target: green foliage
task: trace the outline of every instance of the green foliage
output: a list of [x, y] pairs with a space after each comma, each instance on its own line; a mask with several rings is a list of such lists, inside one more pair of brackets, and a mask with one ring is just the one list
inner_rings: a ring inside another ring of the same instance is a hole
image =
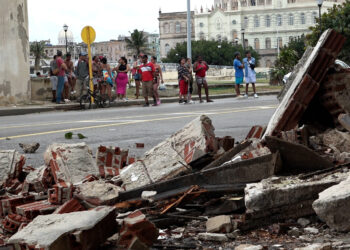
[[[241, 53], [242, 57], [244, 57], [244, 51], [242, 45], [234, 45], [226, 41], [221, 42], [213, 41], [200, 40], [198, 41], [192, 41], [192, 58], [195, 60], [200, 54], [208, 64], [215, 65], [232, 65], [234, 58], [234, 53], [237, 51]], [[187, 56], [187, 41], [182, 43], [178, 43], [175, 48], [171, 49], [168, 54], [166, 58], [161, 61], [168, 63], [178, 63], [179, 59], [183, 57], [186, 58]], [[251, 51], [252, 56], [256, 59], [256, 63], [258, 63], [260, 56], [253, 48], [249, 47], [248, 50]]]
[[[74, 133], [70, 132], [69, 132], [65, 134], [65, 139], [69, 139], [67, 140], [73, 139], [73, 137]], [[83, 135], [84, 134], [79, 133], [78, 132], [77, 136], [79, 139], [83, 139], [88, 138]]]
[[[310, 46], [315, 46], [321, 34], [320, 29], [322, 27], [322, 32], [330, 28], [333, 29], [348, 38], [350, 37], [350, 0], [345, 0], [347, 1], [340, 5], [335, 5], [325, 13], [322, 14], [321, 19], [321, 24], [319, 19], [316, 20], [316, 26], [308, 28], [313, 32], [307, 35], [307, 41]], [[338, 58], [350, 64], [350, 39], [347, 39], [340, 54]]]
[[284, 75], [292, 71], [294, 66], [296, 65], [304, 53], [305, 52], [306, 40], [304, 35], [300, 36], [302, 37], [298, 37], [291, 40], [288, 44], [288, 45], [280, 49], [280, 53], [275, 63], [275, 67], [271, 70], [271, 78], [273, 81], [277, 81], [281, 83]]
[[127, 46], [128, 49], [132, 49], [134, 54], [135, 55], [139, 55], [141, 52], [147, 54], [148, 52], [148, 48], [147, 35], [143, 32], [145, 31], [140, 31], [136, 29], [131, 33], [131, 34], [130, 38], [125, 38], [125, 39]]
[[30, 43], [30, 52], [34, 55], [35, 59], [35, 67], [34, 65], [35, 70], [40, 70], [40, 59], [45, 58], [46, 58], [45, 49], [45, 41], [35, 41]]

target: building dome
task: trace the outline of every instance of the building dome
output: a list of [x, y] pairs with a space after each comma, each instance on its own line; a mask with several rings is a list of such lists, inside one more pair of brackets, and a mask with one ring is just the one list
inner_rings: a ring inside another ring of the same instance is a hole
[[[59, 32], [58, 37], [58, 45], [64, 45], [66, 44], [65, 35], [65, 31], [63, 29]], [[68, 29], [67, 32], [67, 42], [69, 43], [73, 43], [74, 41], [74, 37], [72, 31]]]

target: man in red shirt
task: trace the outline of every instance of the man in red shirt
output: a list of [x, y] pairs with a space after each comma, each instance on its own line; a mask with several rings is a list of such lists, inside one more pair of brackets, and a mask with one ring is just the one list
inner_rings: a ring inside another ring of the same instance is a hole
[[148, 62], [148, 57], [147, 55], [143, 55], [142, 58], [142, 63], [140, 66], [141, 75], [142, 87], [142, 92], [143, 96], [145, 99], [145, 103], [144, 107], [148, 107], [149, 106], [149, 102], [148, 97], [153, 97], [153, 80], [155, 77], [155, 69], [154, 65], [150, 62]]
[[196, 80], [198, 87], [198, 92], [200, 103], [202, 103], [201, 90], [202, 86], [203, 86], [205, 90], [206, 98], [207, 102], [213, 102], [213, 101], [209, 99], [209, 95], [208, 86], [206, 79], [206, 72], [209, 68], [208, 64], [204, 61], [203, 60], [201, 56], [198, 56], [197, 59], [198, 60], [194, 63], [193, 70], [195, 72], [196, 76]]
[[59, 104], [63, 103], [61, 100], [63, 88], [64, 88], [64, 84], [65, 72], [67, 69], [67, 67], [62, 58], [62, 53], [61, 51], [57, 51], [56, 63], [59, 70], [58, 75], [57, 73], [58, 81], [56, 93], [56, 103]]

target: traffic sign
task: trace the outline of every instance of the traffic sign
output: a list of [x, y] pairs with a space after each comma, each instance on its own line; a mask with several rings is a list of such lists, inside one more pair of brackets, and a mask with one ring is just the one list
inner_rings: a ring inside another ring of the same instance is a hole
[[94, 42], [96, 37], [96, 33], [94, 29], [90, 26], [86, 26], [82, 29], [81, 36], [82, 40], [87, 44], [90, 44]]

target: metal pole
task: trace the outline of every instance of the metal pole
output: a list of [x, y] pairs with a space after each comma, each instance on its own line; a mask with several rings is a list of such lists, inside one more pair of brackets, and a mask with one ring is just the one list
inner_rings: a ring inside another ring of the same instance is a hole
[[190, 0], [187, 0], [187, 57], [192, 59], [192, 55], [191, 40], [191, 36], [192, 32], [191, 27], [191, 5]]
[[65, 31], [65, 39], [66, 51], [66, 55], [68, 52], [67, 39], [67, 31]]
[[245, 43], [244, 32], [242, 32], [243, 48], [245, 54]]

